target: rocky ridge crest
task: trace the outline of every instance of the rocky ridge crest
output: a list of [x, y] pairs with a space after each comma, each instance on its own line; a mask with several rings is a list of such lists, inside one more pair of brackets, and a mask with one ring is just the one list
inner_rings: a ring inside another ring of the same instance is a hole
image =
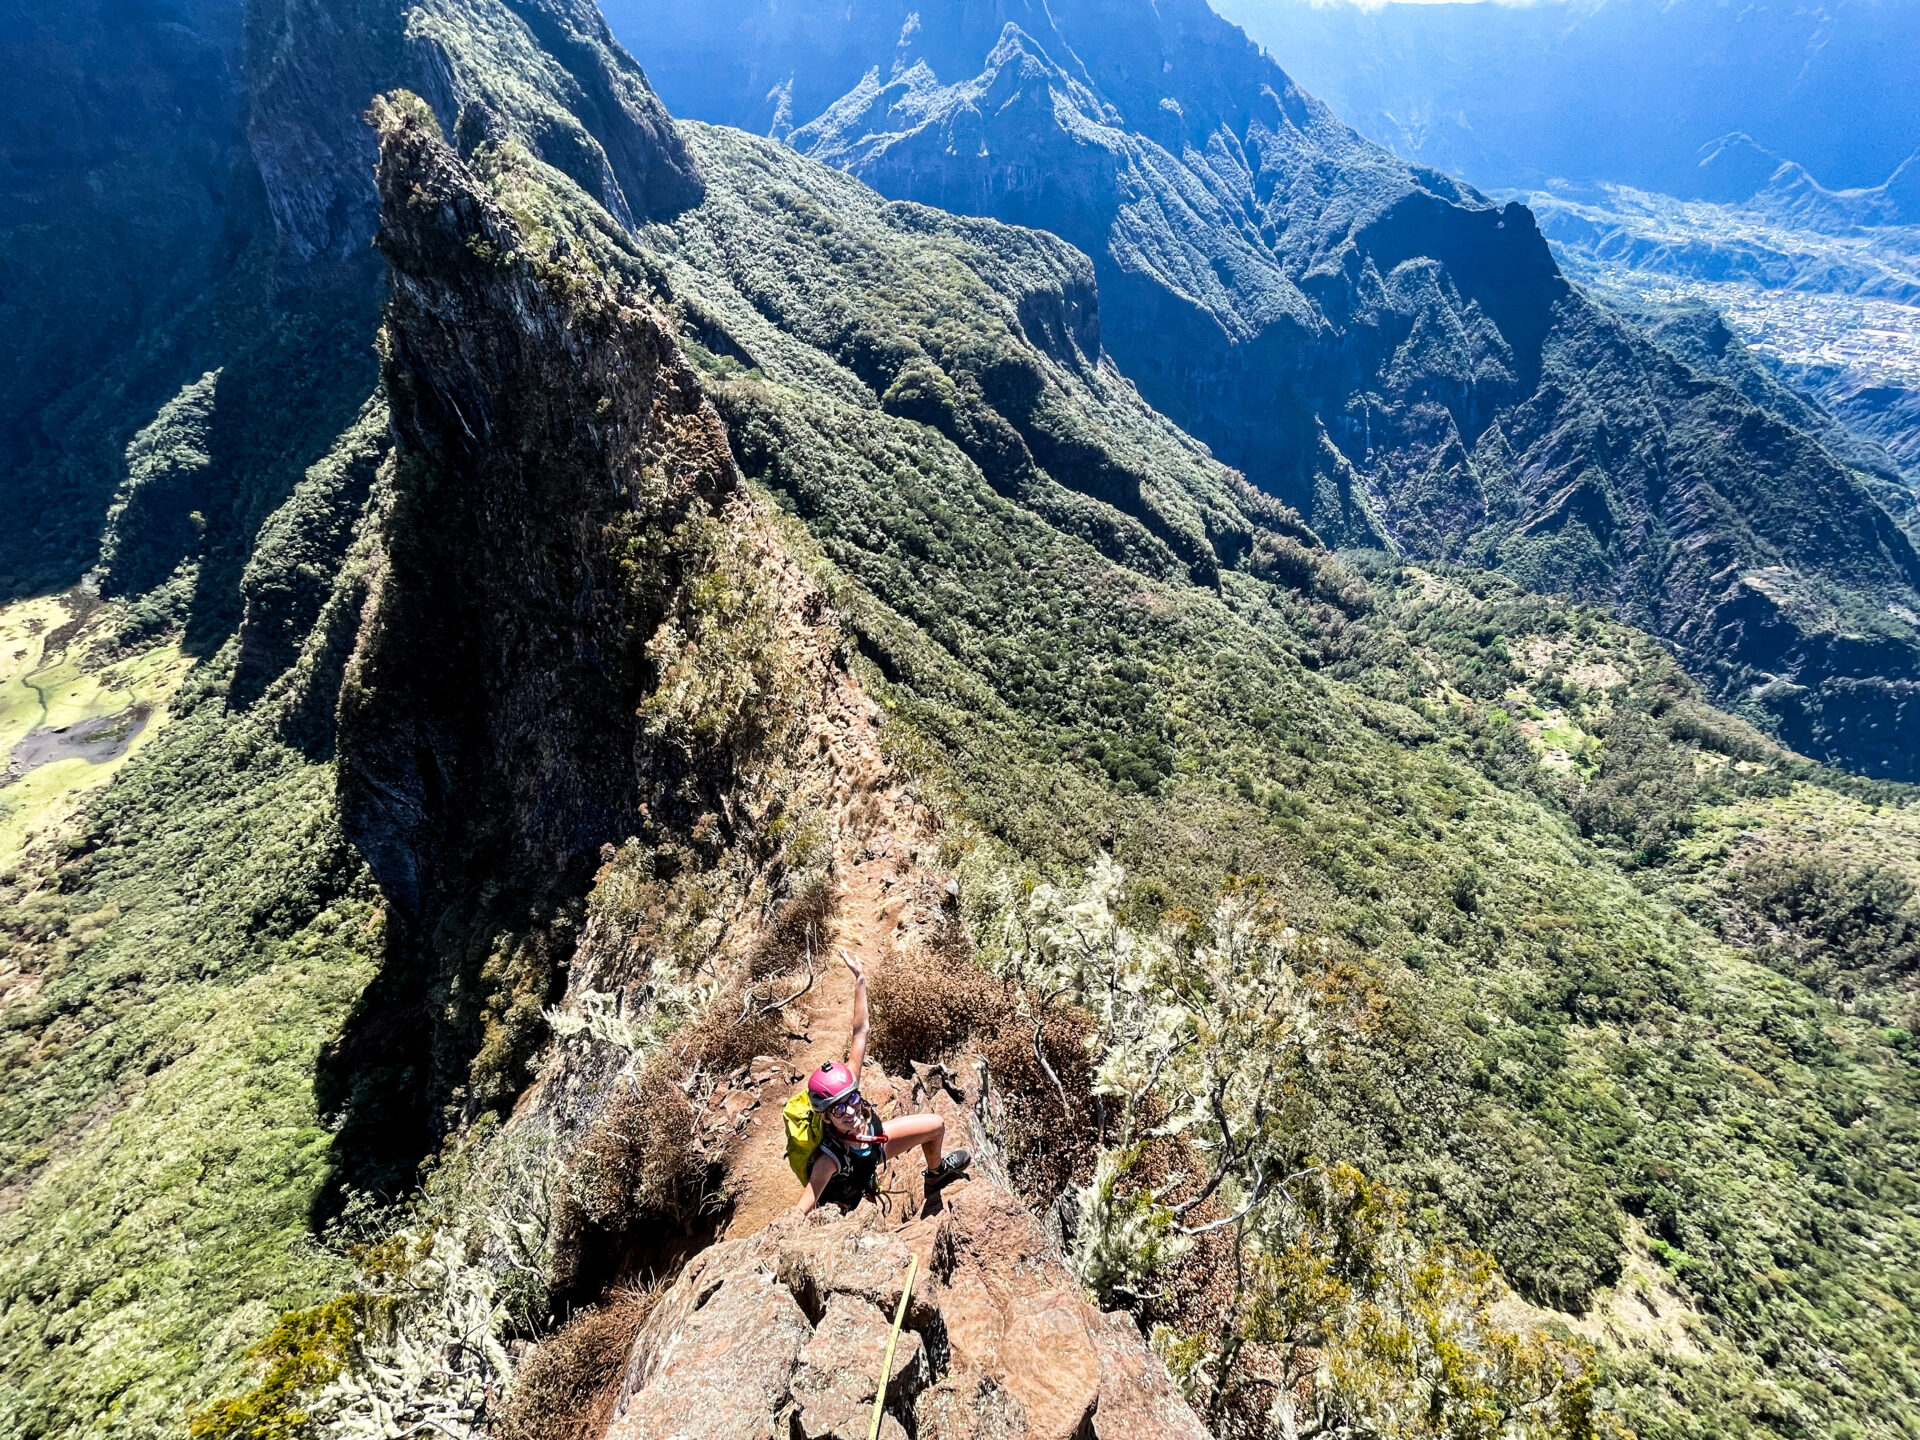
[[977, 1156], [975, 1175], [900, 1224], [864, 1208], [847, 1217], [824, 1213], [721, 1242], [695, 1258], [656, 1305], [633, 1345], [606, 1440], [649, 1440], [669, 1434], [691, 1440], [864, 1440], [889, 1329], [912, 1256], [919, 1272], [891, 1370], [882, 1436], [936, 1440], [1203, 1440], [1207, 1436], [1125, 1314], [1104, 1314], [1088, 1304], [1046, 1232], [1013, 1194], [993, 1162], [977, 1078], [966, 1087], [922, 1078], [901, 1108], [939, 1112]]

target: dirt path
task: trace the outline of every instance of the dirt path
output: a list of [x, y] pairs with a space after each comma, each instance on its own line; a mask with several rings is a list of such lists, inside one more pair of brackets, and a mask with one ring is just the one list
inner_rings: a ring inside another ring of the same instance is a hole
[[[854, 867], [843, 882], [836, 944], [818, 962], [815, 986], [795, 1008], [805, 1013], [804, 1040], [794, 1040], [782, 1056], [789, 1067], [785, 1075], [764, 1073], [771, 1067], [758, 1066], [757, 1102], [730, 1149], [724, 1186], [735, 1204], [721, 1239], [755, 1233], [798, 1198], [799, 1185], [786, 1161], [782, 1106], [810, 1072], [825, 1062], [847, 1058], [854, 984], [838, 955], [843, 949], [866, 968], [870, 985], [898, 931], [904, 911], [920, 897], [912, 867], [905, 859], [881, 854]], [[880, 1108], [883, 1118], [896, 1114], [907, 1097], [902, 1086], [899, 1092], [877, 1063], [869, 1060], [863, 1075], [863, 1092]], [[916, 1168], [905, 1158], [883, 1171], [883, 1188], [903, 1189]]]

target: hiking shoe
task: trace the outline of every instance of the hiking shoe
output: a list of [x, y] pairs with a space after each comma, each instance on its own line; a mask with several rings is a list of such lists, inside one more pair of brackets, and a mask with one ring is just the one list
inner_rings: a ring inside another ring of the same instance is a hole
[[954, 1150], [945, 1154], [937, 1167], [923, 1172], [924, 1189], [931, 1191], [940, 1189], [966, 1172], [970, 1164], [970, 1154], [964, 1150]]

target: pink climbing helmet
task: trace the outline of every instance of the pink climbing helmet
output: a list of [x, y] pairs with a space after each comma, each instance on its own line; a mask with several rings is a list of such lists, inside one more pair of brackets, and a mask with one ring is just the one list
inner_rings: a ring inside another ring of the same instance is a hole
[[858, 1079], [846, 1065], [834, 1061], [820, 1066], [808, 1079], [808, 1090], [813, 1108], [824, 1113], [850, 1097], [857, 1094]]

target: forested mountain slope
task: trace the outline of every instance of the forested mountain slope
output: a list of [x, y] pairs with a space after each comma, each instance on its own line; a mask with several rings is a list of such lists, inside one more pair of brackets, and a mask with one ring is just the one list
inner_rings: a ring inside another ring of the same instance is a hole
[[[1524, 1404], [1528, 1434], [1896, 1435], [1914, 1406], [1916, 844], [1909, 790], [1819, 770], [1707, 704], [1654, 640], [1590, 609], [1445, 566], [1334, 557], [1308, 526], [1150, 409], [1100, 343], [1113, 313], [1094, 263], [1055, 236], [897, 203], [775, 141], [669, 120], [590, 11], [455, 5], [354, 19], [390, 50], [322, 45], [351, 17], [289, 9], [259, 71], [272, 269], [298, 274], [378, 217], [387, 284], [379, 379], [273, 506], [208, 457], [223, 382], [189, 374], [136, 425], [102, 550], [113, 593], [5, 613], [27, 689], [139, 686], [158, 716], [103, 793], [3, 789], [0, 1428], [24, 1436], [356, 1432], [383, 1416], [538, 1437], [600, 1433], [648, 1294], [725, 1216], [735, 1143], [703, 1108], [793, 1022], [780, 1008], [866, 887], [915, 874], [917, 915], [876, 966], [876, 1053], [895, 1074], [935, 1059], [994, 1078], [993, 1155], [1143, 1367], [1148, 1335], [1215, 1435], [1262, 1433], [1283, 1394], [1344, 1424], [1458, 1436]], [[228, 625], [190, 666], [174, 658], [217, 571], [179, 548], [215, 513], [234, 517]], [[44, 745], [52, 714], [6, 709], [4, 735]]]
[[1751, 706], [1795, 746], [1881, 776], [1914, 774], [1915, 600], [1920, 558], [1842, 461], [1673, 358], [1562, 279], [1526, 210], [1499, 206], [1437, 172], [1407, 165], [1356, 135], [1200, 0], [1149, 6], [1114, 0], [975, 6], [871, 2], [833, 17], [771, 6], [612, 9], [615, 25], [649, 37], [654, 75], [682, 112], [772, 134], [896, 197], [1053, 230], [1092, 258], [1106, 303], [1102, 341], [1146, 398], [1337, 544], [1391, 544], [1408, 555], [1498, 566], [1529, 587], [1573, 591], [1669, 638], [1719, 698]]

